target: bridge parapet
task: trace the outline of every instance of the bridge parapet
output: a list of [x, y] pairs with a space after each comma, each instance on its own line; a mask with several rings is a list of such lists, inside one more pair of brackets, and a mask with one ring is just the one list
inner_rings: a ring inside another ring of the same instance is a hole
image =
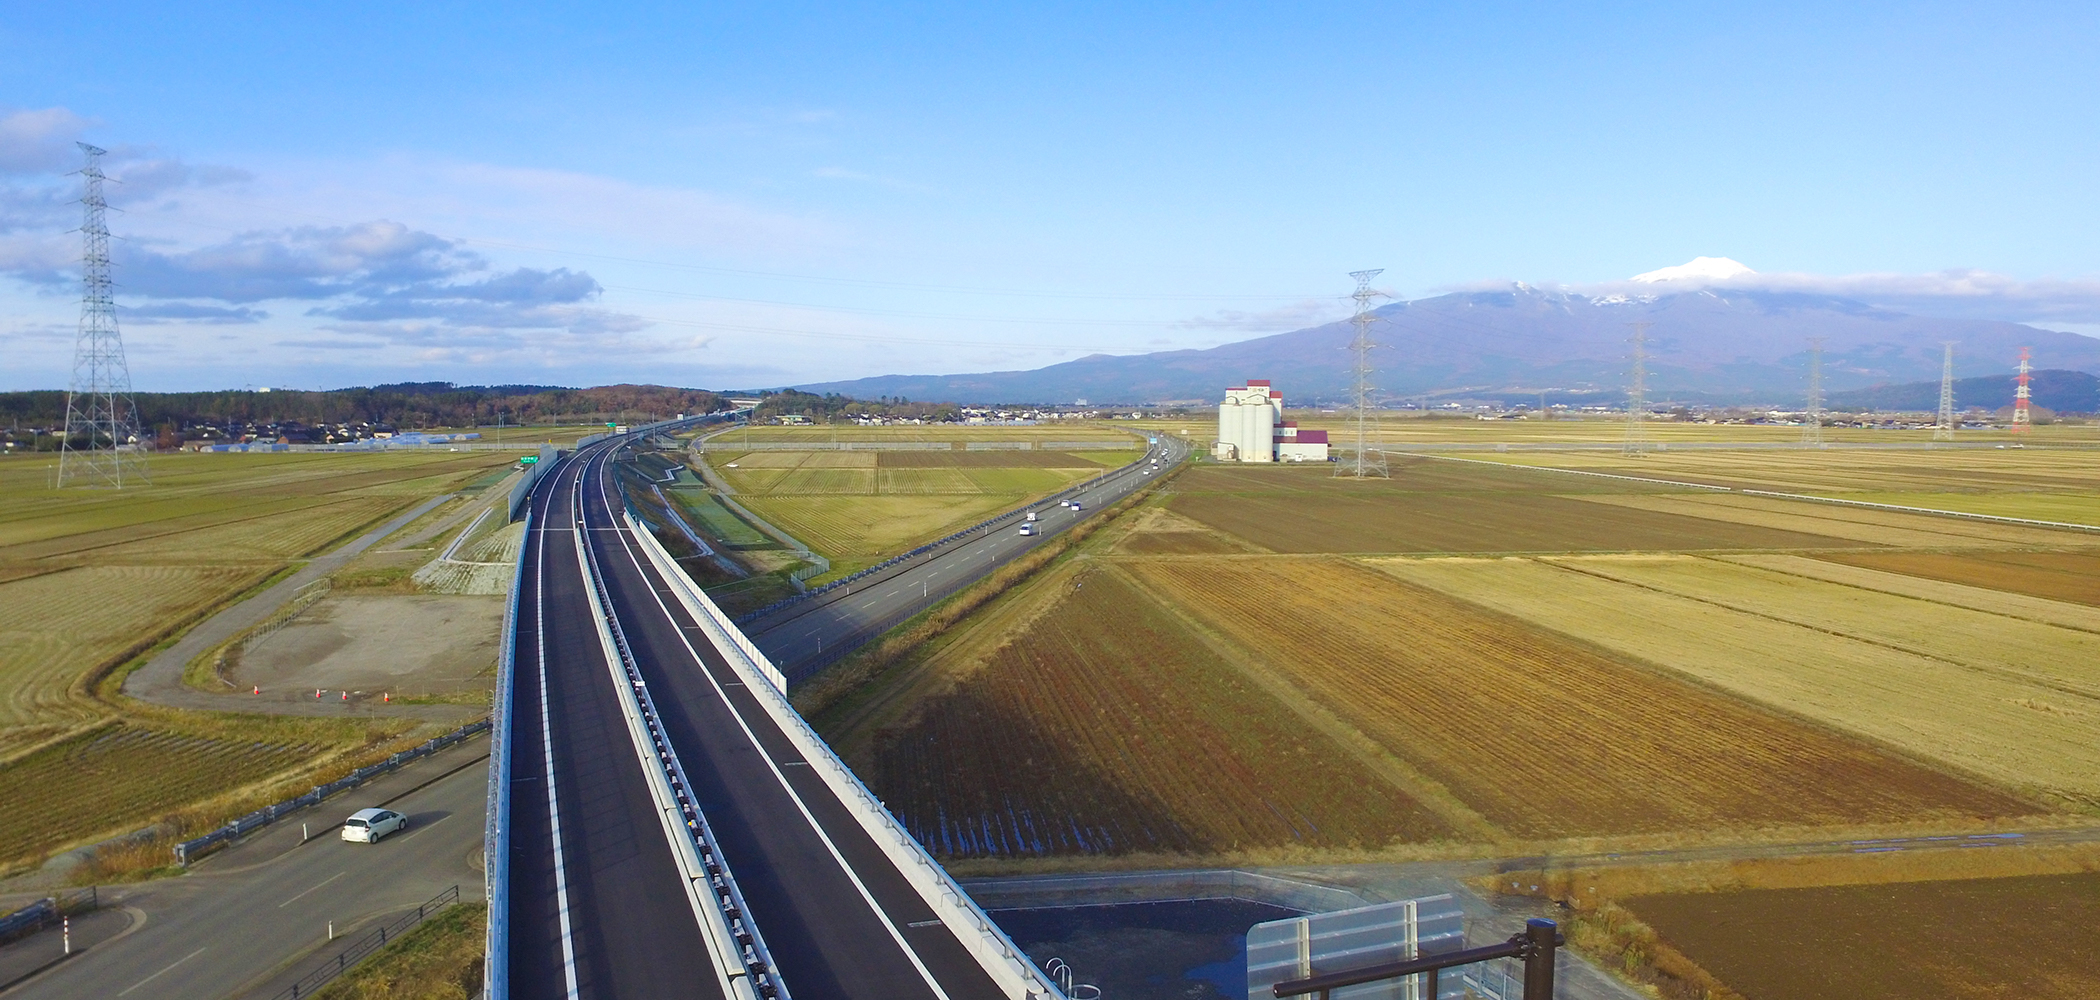
[[1064, 994], [1054, 985], [924, 849], [796, 711], [786, 698], [784, 676], [770, 661], [693, 582], [632, 511], [622, 511], [628, 527], [657, 570], [718, 651], [746, 683], [766, 712], [895, 866], [1004, 993], [1013, 1000], [1064, 1000]]

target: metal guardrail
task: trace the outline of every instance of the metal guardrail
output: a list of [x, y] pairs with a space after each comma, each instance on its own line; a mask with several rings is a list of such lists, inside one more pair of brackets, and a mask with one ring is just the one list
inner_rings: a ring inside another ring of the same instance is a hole
[[176, 861], [183, 866], [240, 837], [301, 809], [316, 805], [335, 794], [361, 785], [369, 780], [457, 743], [490, 728], [491, 722], [484, 718], [426, 742], [412, 749], [392, 755], [385, 760], [359, 769], [340, 779], [314, 788], [307, 793], [260, 809], [236, 819], [204, 836], [176, 844], [174, 850]]
[[787, 701], [779, 670], [700, 590], [649, 532], [630, 520], [641, 545], [733, 670], [742, 674], [768, 716], [785, 735], [937, 916], [951, 927], [966, 950], [998, 983], [1016, 988], [1010, 995], [1063, 1000], [1063, 994], [933, 859]]
[[0, 943], [35, 933], [69, 916], [97, 909], [100, 905], [99, 892], [95, 886], [69, 892], [63, 892], [39, 899], [26, 906], [0, 917]]
[[1532, 917], [1523, 933], [1517, 934], [1504, 943], [1371, 967], [1308, 977], [1273, 984], [1272, 995], [1279, 998], [1313, 995], [1328, 1000], [1333, 991], [1349, 987], [1427, 974], [1427, 996], [1441, 996], [1438, 973], [1443, 969], [1506, 958], [1520, 958], [1524, 963], [1523, 1000], [1554, 1000], [1555, 956], [1564, 939], [1553, 920]]
[[[560, 453], [552, 444], [542, 444], [534, 464], [511, 490], [508, 501], [508, 520], [516, 520], [520, 507], [529, 503], [530, 496], [540, 480], [546, 476], [558, 461]], [[446, 559], [450, 556], [449, 550]]]
[[398, 940], [402, 934], [431, 915], [458, 901], [460, 887], [456, 885], [419, 906], [416, 910], [379, 927], [358, 940], [340, 953], [274, 996], [271, 1000], [296, 1000], [313, 995], [327, 983], [391, 941]]
[[[484, 994], [489, 1000], [505, 1000], [508, 996], [508, 908], [512, 749], [511, 745], [517, 616], [526, 555], [530, 546], [520, 545], [507, 601], [491, 718], [490, 759], [484, 841], [485, 896], [489, 904], [485, 949]], [[525, 520], [526, 538], [531, 539], [535, 518], [529, 510]]]
[[[716, 956], [716, 967], [730, 984], [740, 977], [745, 988], [764, 1000], [788, 1000], [788, 990], [781, 978], [708, 823], [691, 794], [692, 787], [665, 732], [644, 678], [628, 645], [597, 563], [596, 552], [588, 545], [580, 522], [575, 529], [579, 560], [586, 579], [600, 637], [605, 646], [637, 753], [656, 767], [647, 776], [667, 833], [676, 838], [682, 833], [685, 843], [673, 844], [686, 877], [689, 896], [696, 911]], [[726, 987], [732, 995], [749, 995]], [[733, 960], [740, 971], [726, 965]]]
[[1053, 501], [1078, 495], [1098, 485], [1142, 467], [1147, 459], [1141, 456], [1137, 461], [1065, 489], [1028, 505], [1001, 514], [821, 586], [738, 616], [732, 621], [738, 625], [747, 624], [906, 563], [976, 534], [989, 531], [992, 527], [1010, 522]]

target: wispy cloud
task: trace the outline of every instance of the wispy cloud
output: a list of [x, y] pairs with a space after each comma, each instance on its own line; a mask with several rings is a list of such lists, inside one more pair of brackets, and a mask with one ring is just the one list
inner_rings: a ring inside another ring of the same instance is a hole
[[1282, 332], [1314, 326], [1340, 319], [1347, 310], [1333, 300], [1306, 299], [1295, 303], [1270, 309], [1254, 311], [1220, 310], [1209, 315], [1186, 319], [1172, 325], [1179, 329], [1259, 333]]
[[141, 305], [120, 305], [119, 315], [124, 324], [146, 324], [178, 323], [204, 325], [256, 324], [270, 317], [268, 312], [250, 307], [231, 307], [204, 305], [186, 302], [157, 302]]
[[2025, 279], [1977, 269], [1951, 269], [1925, 273], [1880, 272], [1845, 275], [1821, 275], [1798, 272], [1753, 272], [1725, 278], [1689, 278], [1660, 282], [1621, 281], [1570, 287], [1589, 294], [1651, 295], [1702, 288], [1721, 294], [1734, 290], [1822, 295], [1853, 300], [1877, 307], [1931, 316], [2029, 322], [2100, 323], [2100, 278], [2055, 278]]

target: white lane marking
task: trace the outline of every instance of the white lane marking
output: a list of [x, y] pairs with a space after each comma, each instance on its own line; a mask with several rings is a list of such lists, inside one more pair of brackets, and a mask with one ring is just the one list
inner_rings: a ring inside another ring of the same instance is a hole
[[316, 891], [334, 881], [347, 875], [347, 871], [337, 874], [279, 904], [278, 908], [282, 908]]
[[[900, 930], [883, 909], [823, 828], [816, 820], [806, 804], [771, 758], [760, 754], [779, 785], [795, 804], [798, 811], [823, 843], [839, 867], [927, 985], [940, 1000], [952, 1000], [914, 950], [906, 942]], [[682, 631], [676, 633], [695, 663], [701, 667], [700, 674], [707, 679], [752, 746], [757, 749], [762, 746], [749, 724], [729, 701], [723, 688]], [[638, 574], [646, 580], [649, 575], [624, 532], [620, 537], [623, 546]], [[653, 586], [647, 589], [667, 621], [677, 620]], [[608, 515], [612, 513], [608, 502]]]
[[535, 594], [535, 623], [537, 636], [544, 770], [557, 884], [558, 911], [567, 997], [578, 1000], [580, 993], [577, 971], [558, 807], [548, 700], [545, 618], [545, 539], [539, 547]]
[[200, 946], [200, 948], [181, 958], [116, 995], [120, 997], [127, 995], [172, 970], [178, 966], [204, 952], [208, 948]]

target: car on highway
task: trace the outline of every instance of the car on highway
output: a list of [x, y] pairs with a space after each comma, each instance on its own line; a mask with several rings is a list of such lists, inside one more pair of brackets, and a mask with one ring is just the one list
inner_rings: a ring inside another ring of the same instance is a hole
[[1018, 534], [1021, 536], [1032, 536], [1035, 534], [1034, 525], [1030, 523], [1024, 523], [1019, 527]]
[[1069, 505], [1074, 512], [1078, 512], [1083, 510], [1083, 504], [1079, 501], [1075, 500]]
[[365, 808], [354, 813], [346, 820], [341, 832], [342, 841], [375, 843], [387, 835], [407, 828], [408, 818], [402, 814], [381, 808]]
[[1025, 520], [1028, 522], [1033, 522], [1037, 520], [1037, 513], [1034, 511], [1028, 511], [1025, 516]]

